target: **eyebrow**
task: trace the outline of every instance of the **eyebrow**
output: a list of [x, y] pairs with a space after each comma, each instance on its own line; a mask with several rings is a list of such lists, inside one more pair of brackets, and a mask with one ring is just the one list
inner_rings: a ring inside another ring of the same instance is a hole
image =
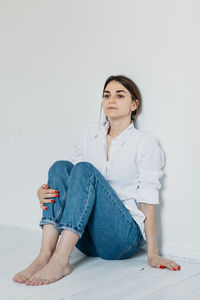
[[[116, 92], [122, 92], [127, 93], [123, 90], [116, 90]], [[106, 90], [105, 89], [104, 93], [107, 92], [105, 93], [110, 93], [110, 91]]]

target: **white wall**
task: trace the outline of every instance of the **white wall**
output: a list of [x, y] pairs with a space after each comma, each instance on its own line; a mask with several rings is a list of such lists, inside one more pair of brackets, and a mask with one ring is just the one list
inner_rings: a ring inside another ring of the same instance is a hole
[[166, 174], [162, 181], [163, 187], [160, 193], [160, 205], [157, 209], [157, 234], [159, 246], [165, 254], [199, 257], [200, 244], [199, 191], [199, 162], [200, 144], [197, 138], [199, 126], [199, 88], [198, 81], [200, 73], [199, 48], [199, 14], [200, 2], [193, 0], [150, 0], [109, 0], [78, 0], [59, 1], [47, 0], [28, 1], [0, 0], [0, 84], [1, 116], [0, 121], [1, 157], [1, 200], [0, 223], [29, 227], [41, 231], [39, 224], [42, 212], [36, 192], [40, 185], [47, 182], [47, 171], [54, 161], [69, 158], [74, 140], [84, 122], [98, 120], [103, 86], [106, 78], [112, 74], [123, 74], [131, 77], [140, 87], [143, 97], [143, 109], [138, 121], [138, 128], [147, 129], [157, 135], [166, 157]]

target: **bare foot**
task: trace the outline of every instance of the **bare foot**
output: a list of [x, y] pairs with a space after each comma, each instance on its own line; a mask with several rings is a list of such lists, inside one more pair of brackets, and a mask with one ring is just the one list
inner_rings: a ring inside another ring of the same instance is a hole
[[53, 255], [47, 264], [39, 271], [33, 274], [25, 283], [27, 285], [34, 285], [32, 286], [47, 284], [54, 282], [71, 273], [71, 268], [69, 262], [60, 260], [57, 255]]
[[23, 283], [30, 278], [33, 274], [41, 269], [47, 264], [53, 253], [45, 253], [41, 254], [41, 252], [37, 257], [32, 263], [29, 267], [18, 273], [13, 277], [13, 280], [14, 282]]

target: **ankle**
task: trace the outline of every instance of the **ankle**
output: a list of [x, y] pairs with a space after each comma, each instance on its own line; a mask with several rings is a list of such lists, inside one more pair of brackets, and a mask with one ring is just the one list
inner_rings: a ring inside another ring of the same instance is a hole
[[40, 256], [45, 257], [49, 257], [53, 255], [54, 251], [49, 249], [41, 249], [40, 252]]
[[66, 252], [63, 253], [58, 251], [55, 251], [53, 257], [56, 261], [62, 265], [66, 265], [69, 264], [70, 257], [66, 255]]

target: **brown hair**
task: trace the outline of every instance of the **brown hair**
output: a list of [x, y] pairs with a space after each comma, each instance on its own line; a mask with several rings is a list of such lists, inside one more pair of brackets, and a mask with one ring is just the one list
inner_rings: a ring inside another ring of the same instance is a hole
[[[108, 77], [104, 85], [102, 96], [103, 98], [103, 94], [105, 89], [109, 82], [114, 80], [119, 82], [130, 92], [132, 99], [132, 100], [136, 102], [137, 106], [136, 110], [131, 113], [131, 119], [134, 124], [135, 127], [136, 125], [136, 121], [139, 113], [141, 109], [141, 105], [142, 97], [139, 89], [134, 81], [126, 76], [122, 75], [115, 75], [117, 76], [112, 75]], [[106, 119], [104, 122], [108, 121], [108, 119], [106, 115]], [[102, 107], [102, 103], [100, 113], [101, 114]]]

